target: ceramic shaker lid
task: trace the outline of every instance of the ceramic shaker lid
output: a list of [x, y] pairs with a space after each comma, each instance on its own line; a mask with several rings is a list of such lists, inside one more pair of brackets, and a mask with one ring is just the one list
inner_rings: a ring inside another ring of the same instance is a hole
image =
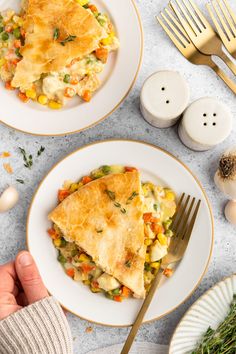
[[151, 124], [160, 128], [165, 128], [175, 124], [178, 119], [188, 105], [189, 97], [189, 89], [185, 80], [178, 72], [172, 71], [160, 71], [151, 75], [144, 83], [141, 94], [141, 111], [145, 119]]
[[226, 106], [218, 100], [213, 98], [201, 98], [190, 105], [185, 112], [179, 127], [179, 136], [183, 143], [191, 149], [201, 151], [209, 149], [224, 141], [229, 135], [232, 128], [232, 118], [231, 114]]

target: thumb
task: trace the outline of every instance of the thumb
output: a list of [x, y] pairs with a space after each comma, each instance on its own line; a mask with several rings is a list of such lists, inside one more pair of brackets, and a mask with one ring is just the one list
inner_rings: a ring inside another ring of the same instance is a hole
[[48, 296], [48, 292], [44, 285], [36, 265], [30, 253], [25, 251], [19, 253], [16, 259], [15, 264], [16, 272], [21, 284], [29, 304], [33, 303], [42, 299]]

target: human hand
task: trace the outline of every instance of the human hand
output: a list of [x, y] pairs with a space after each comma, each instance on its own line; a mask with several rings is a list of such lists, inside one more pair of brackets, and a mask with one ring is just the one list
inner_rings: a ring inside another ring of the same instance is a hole
[[30, 253], [26, 251], [21, 251], [17, 256], [15, 261], [8, 263], [4, 265], [0, 265], [0, 320], [1, 320], [26, 306], [42, 299], [49, 296], [47, 290], [44, 285], [36, 265]]

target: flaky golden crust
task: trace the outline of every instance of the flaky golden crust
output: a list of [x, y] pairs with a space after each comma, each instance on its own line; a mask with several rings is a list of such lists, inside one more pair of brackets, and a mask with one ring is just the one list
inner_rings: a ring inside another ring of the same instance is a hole
[[[84, 186], [64, 200], [55, 210], [50, 213], [49, 217], [61, 230], [68, 241], [75, 241], [78, 246], [85, 250], [104, 271], [113, 276], [123, 284], [132, 290], [137, 297], [144, 297], [145, 293], [143, 276], [146, 248], [144, 244], [143, 204], [141, 198], [141, 186], [139, 172], [127, 172], [129, 173], [109, 175], [91, 182]], [[131, 200], [127, 200], [134, 192], [139, 193]], [[115, 193], [108, 197], [107, 190]], [[122, 207], [127, 211], [122, 213]], [[116, 203], [120, 203], [121, 208]]]
[[[46, 73], [61, 70], [75, 58], [81, 58], [98, 48], [100, 39], [104, 36], [104, 30], [92, 14], [81, 6], [74, 0], [28, 0], [25, 19], [23, 27], [26, 33], [25, 44], [21, 51], [23, 58], [17, 65], [16, 72], [12, 82], [13, 86], [22, 88], [29, 87], [31, 83], [39, 79], [42, 73]], [[75, 36], [77, 37], [63, 46], [59, 43], [69, 36]], [[58, 39], [53, 38], [55, 29], [59, 29], [60, 34]]]

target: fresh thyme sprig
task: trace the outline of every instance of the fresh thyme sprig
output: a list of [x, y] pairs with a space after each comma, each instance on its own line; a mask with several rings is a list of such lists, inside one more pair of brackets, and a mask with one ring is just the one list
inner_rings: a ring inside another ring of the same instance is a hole
[[37, 156], [39, 156], [44, 152], [45, 148], [46, 147], [41, 146], [37, 153]]
[[105, 190], [105, 192], [108, 196], [110, 199], [110, 200], [114, 202], [114, 206], [120, 209], [121, 213], [125, 214], [128, 211], [125, 208], [124, 209], [120, 203], [116, 201], [116, 196], [114, 192], [109, 190]]
[[66, 43], [74, 41], [77, 37], [73, 35], [70, 35], [59, 43], [63, 46], [65, 46]]
[[27, 155], [25, 149], [24, 149], [20, 147], [19, 148], [19, 149], [23, 157], [24, 162], [24, 166], [27, 168], [31, 169], [31, 168], [33, 164], [33, 157], [30, 153], [30, 155]]
[[236, 350], [236, 293], [231, 304], [229, 313], [225, 319], [219, 326], [215, 331], [210, 326], [207, 330], [198, 346], [191, 354], [235, 354]]
[[21, 184], [24, 184], [24, 180], [20, 179], [16, 179], [17, 182]]
[[139, 192], [138, 194], [135, 190], [127, 200], [126, 204], [130, 204], [130, 203], [135, 197], [139, 195]]

